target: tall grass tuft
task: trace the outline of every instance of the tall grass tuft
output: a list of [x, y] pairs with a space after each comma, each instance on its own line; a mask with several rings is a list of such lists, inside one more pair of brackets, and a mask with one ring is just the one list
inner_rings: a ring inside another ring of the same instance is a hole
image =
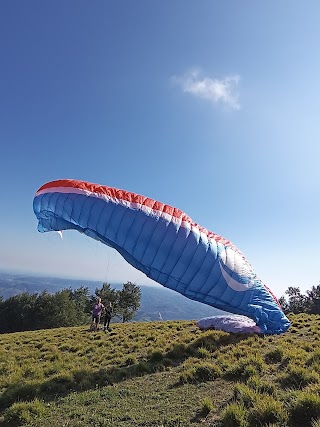
[[223, 427], [249, 427], [249, 425], [247, 419], [248, 412], [247, 410], [242, 404], [238, 404], [234, 403], [235, 404], [230, 404], [225, 410], [223, 414], [221, 419], [221, 423]]
[[211, 381], [221, 376], [222, 372], [219, 366], [211, 362], [204, 361], [202, 362], [198, 362], [183, 371], [180, 376], [180, 383], [195, 383], [200, 382]]
[[301, 389], [305, 387], [310, 384], [314, 384], [319, 383], [320, 379], [319, 374], [315, 371], [307, 368], [296, 366], [289, 366], [283, 376], [281, 377], [280, 381], [283, 387], [293, 388], [297, 389]]
[[235, 400], [239, 401], [242, 404], [247, 408], [254, 406], [255, 402], [257, 398], [257, 393], [251, 389], [247, 386], [241, 383], [237, 383], [234, 388], [233, 395]]
[[250, 407], [248, 418], [250, 427], [260, 427], [272, 423], [276, 423], [281, 426], [285, 425], [288, 418], [288, 415], [282, 403], [276, 400], [270, 396], [264, 395], [255, 401], [255, 405], [251, 408]]
[[201, 415], [206, 416], [214, 409], [214, 405], [212, 399], [208, 398], [203, 398], [200, 402], [201, 407], [200, 410]]
[[46, 406], [44, 402], [37, 399], [32, 400], [34, 401], [28, 402], [21, 402], [15, 403], [5, 411], [4, 416], [4, 420], [8, 425], [15, 426], [20, 426], [32, 423], [32, 421], [38, 417], [44, 416], [47, 410]]
[[275, 384], [269, 381], [265, 381], [263, 380], [258, 376], [254, 376], [249, 378], [246, 384], [252, 389], [259, 393], [271, 395], [275, 393], [276, 389], [276, 388]]
[[314, 420], [320, 419], [320, 396], [313, 394], [305, 392], [297, 392], [289, 408], [289, 418], [292, 425], [297, 425], [305, 427], [311, 427]]

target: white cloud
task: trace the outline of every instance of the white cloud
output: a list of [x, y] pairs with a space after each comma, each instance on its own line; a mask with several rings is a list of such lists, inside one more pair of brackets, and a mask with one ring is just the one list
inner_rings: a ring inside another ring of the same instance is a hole
[[238, 75], [230, 76], [220, 79], [200, 76], [198, 71], [192, 71], [180, 77], [175, 76], [171, 79], [182, 87], [183, 92], [193, 95], [199, 98], [205, 99], [215, 104], [219, 103], [238, 110], [240, 106], [238, 99], [238, 95], [236, 89], [240, 78]]

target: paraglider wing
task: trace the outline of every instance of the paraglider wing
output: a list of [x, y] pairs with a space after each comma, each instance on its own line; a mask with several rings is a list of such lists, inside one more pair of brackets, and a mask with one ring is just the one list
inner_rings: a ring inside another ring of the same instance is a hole
[[218, 315], [215, 316], [203, 318], [197, 321], [197, 325], [200, 329], [205, 330], [210, 329], [221, 330], [227, 332], [247, 334], [254, 333], [261, 333], [260, 328], [256, 325], [254, 321], [246, 316], [236, 315]]
[[192, 299], [231, 313], [247, 316], [254, 320], [263, 333], [281, 333], [287, 330], [290, 324], [274, 296], [258, 277], [245, 257], [231, 242], [193, 222], [191, 218], [179, 209], [131, 192], [81, 181], [71, 180], [59, 180], [45, 184], [36, 192], [33, 205], [35, 214], [38, 220], [38, 230], [42, 232], [74, 229], [116, 249], [129, 263], [155, 281]]

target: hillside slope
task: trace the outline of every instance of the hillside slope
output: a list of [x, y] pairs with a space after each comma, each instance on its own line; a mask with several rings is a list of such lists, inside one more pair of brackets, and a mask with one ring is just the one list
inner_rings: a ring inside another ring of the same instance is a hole
[[166, 427], [185, 426], [229, 427], [282, 426], [320, 427], [320, 316], [301, 315], [291, 316], [292, 326], [288, 333], [278, 336], [234, 335], [219, 331], [201, 332], [192, 321], [173, 321], [114, 324], [110, 333], [90, 332], [85, 327], [53, 329], [0, 335], [0, 425], [50, 427], [57, 426], [80, 427], [93, 425], [118, 427], [141, 426]]

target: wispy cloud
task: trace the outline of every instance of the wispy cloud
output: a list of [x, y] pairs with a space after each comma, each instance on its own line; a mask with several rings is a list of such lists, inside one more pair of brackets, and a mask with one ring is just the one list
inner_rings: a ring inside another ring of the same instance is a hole
[[223, 104], [234, 109], [239, 109], [240, 106], [238, 98], [237, 89], [240, 77], [237, 75], [230, 76], [220, 79], [210, 77], [200, 76], [200, 71], [193, 71], [181, 76], [176, 76], [172, 77], [173, 82], [181, 86], [183, 92], [188, 93], [199, 98], [205, 99], [215, 104]]

